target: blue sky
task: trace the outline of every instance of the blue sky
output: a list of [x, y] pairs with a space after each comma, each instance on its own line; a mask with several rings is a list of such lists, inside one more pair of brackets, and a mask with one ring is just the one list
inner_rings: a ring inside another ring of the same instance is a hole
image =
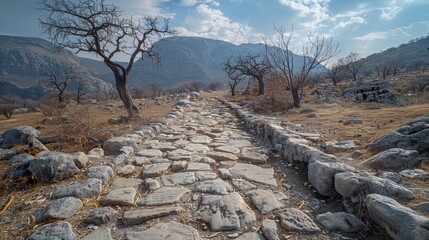
[[[152, 16], [160, 15], [171, 17], [171, 25], [177, 29], [181, 35], [206, 37], [228, 41], [236, 44], [261, 42], [264, 36], [268, 38], [273, 37], [275, 33], [273, 25], [282, 26], [289, 30], [294, 30], [296, 45], [304, 41], [307, 33], [311, 31], [332, 38], [338, 44], [341, 51], [337, 57], [343, 57], [352, 51], [357, 52], [363, 57], [409, 41], [429, 33], [429, 0], [423, 0], [115, 0], [105, 0], [112, 2], [127, 14], [131, 15]], [[47, 38], [42, 34], [37, 22], [38, 18], [43, 17], [43, 13], [37, 10], [37, 0], [1, 0], [0, 11], [0, 34], [38, 37]]]

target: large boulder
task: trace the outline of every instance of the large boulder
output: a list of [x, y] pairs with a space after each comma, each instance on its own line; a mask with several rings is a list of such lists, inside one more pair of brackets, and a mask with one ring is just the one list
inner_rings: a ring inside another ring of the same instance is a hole
[[379, 153], [365, 161], [367, 163], [372, 167], [378, 169], [386, 170], [387, 169], [398, 170], [405, 169], [410, 167], [414, 167], [419, 164], [421, 160], [417, 151], [413, 150], [406, 150], [399, 148], [392, 148]]
[[405, 124], [397, 130], [387, 134], [377, 139], [370, 143], [367, 147], [371, 150], [382, 151], [393, 148], [399, 148], [409, 150], [415, 150], [419, 152], [427, 151], [429, 148], [429, 124], [422, 122], [410, 122], [409, 125]]
[[121, 151], [120, 151], [122, 147], [127, 147], [129, 146], [134, 148], [135, 149], [137, 148], [137, 144], [135, 139], [128, 137], [116, 137], [111, 139], [110, 139], [105, 142], [104, 143], [103, 148], [105, 152], [105, 154], [110, 154], [112, 155], [121, 153]]
[[27, 143], [28, 139], [28, 138], [32, 136], [37, 138], [39, 135], [39, 131], [30, 126], [20, 126], [8, 129], [1, 134], [0, 139], [0, 148], [10, 148], [17, 144], [26, 143]]
[[28, 169], [35, 178], [40, 182], [55, 182], [72, 177], [79, 172], [78, 168], [75, 164], [73, 157], [68, 154], [59, 152], [42, 152], [38, 157], [38, 159], [30, 162]]
[[377, 80], [372, 82], [363, 84], [354, 89], [354, 90], [356, 101], [363, 102], [376, 102], [388, 104], [398, 104], [398, 100], [396, 96], [388, 90], [390, 88], [390, 84], [388, 81], [384, 80]]
[[389, 236], [396, 240], [411, 239], [429, 239], [429, 219], [426, 217], [418, 215], [416, 212], [402, 205], [393, 199], [388, 197], [376, 194], [369, 194], [366, 198], [366, 205], [371, 219], [385, 229]]

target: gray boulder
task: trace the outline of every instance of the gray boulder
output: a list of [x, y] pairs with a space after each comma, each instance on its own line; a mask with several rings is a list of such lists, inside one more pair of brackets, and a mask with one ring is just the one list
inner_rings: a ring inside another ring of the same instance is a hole
[[4, 149], [0, 148], [0, 160], [9, 159], [15, 155], [17, 154], [16, 150], [12, 149]]
[[365, 163], [366, 163], [373, 168], [386, 170], [387, 169], [398, 170], [405, 169], [410, 167], [414, 167], [419, 164], [421, 160], [417, 151], [413, 150], [406, 150], [399, 148], [392, 148], [379, 153], [376, 155], [366, 160]]
[[30, 162], [28, 169], [36, 178], [38, 182], [55, 182], [72, 177], [80, 171], [75, 164], [73, 158], [69, 154], [58, 152], [43, 152], [43, 154], [39, 154], [38, 159]]
[[331, 231], [356, 232], [361, 230], [364, 226], [364, 225], [357, 217], [352, 214], [351, 214], [343, 212], [334, 213], [328, 212], [326, 213], [317, 215], [316, 217], [316, 221], [320, 224], [327, 229]]
[[386, 230], [389, 236], [396, 240], [411, 239], [429, 239], [429, 219], [426, 217], [418, 215], [416, 212], [402, 205], [396, 201], [388, 197], [376, 194], [371, 194], [366, 197], [366, 205], [370, 216], [372, 220]]
[[20, 154], [18, 154], [8, 159], [8, 163], [13, 165], [28, 162], [35, 159], [36, 158], [32, 155], [24, 153]]
[[23, 143], [27, 143], [28, 137], [32, 136], [37, 138], [40, 134], [37, 130], [30, 126], [20, 126], [8, 129], [1, 134], [0, 139], [0, 148], [10, 148], [16, 145], [17, 144]]
[[52, 220], [64, 219], [72, 217], [83, 205], [82, 201], [76, 198], [72, 197], [64, 197], [66, 198], [61, 198], [54, 201], [42, 207], [35, 210], [32, 214], [34, 217], [36, 223], [40, 223], [45, 221]]
[[376, 102], [388, 104], [397, 104], [398, 100], [395, 95], [388, 90], [390, 87], [390, 83], [386, 80], [377, 80], [375, 81], [371, 81], [373, 82], [363, 84], [354, 89], [355, 97], [356, 101], [363, 102]]
[[103, 148], [106, 154], [111, 154], [109, 155], [120, 154], [121, 152], [121, 148], [123, 147], [130, 146], [134, 148], [135, 149], [137, 148], [137, 144], [135, 139], [128, 137], [116, 137], [111, 139], [110, 139], [105, 142], [104, 141]]
[[64, 240], [73, 240], [77, 239], [77, 236], [73, 231], [71, 224], [65, 221], [59, 221], [61, 222], [57, 222], [45, 225], [37, 228], [28, 238], [28, 240], [55, 240], [59, 239]]
[[70, 196], [78, 198], [86, 198], [99, 195], [101, 193], [102, 187], [102, 181], [99, 179], [94, 178], [90, 178], [85, 180], [74, 183], [60, 188], [53, 192], [52, 196], [55, 198], [71, 197]]

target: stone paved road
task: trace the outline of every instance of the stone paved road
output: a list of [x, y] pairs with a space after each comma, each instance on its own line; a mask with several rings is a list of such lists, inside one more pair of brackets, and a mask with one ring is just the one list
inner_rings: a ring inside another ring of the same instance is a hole
[[[322, 231], [319, 225], [315, 224], [315, 214], [296, 203], [303, 197], [305, 201], [313, 201], [310, 196], [292, 194], [281, 179], [288, 177], [278, 169], [273, 169], [280, 164], [273, 164], [271, 150], [266, 148], [253, 136], [245, 132], [233, 112], [215, 99], [184, 102], [184, 107], [176, 107], [162, 124], [152, 125], [158, 132], [138, 145], [138, 149], [134, 153], [115, 155], [111, 164], [114, 174], [108, 166], [93, 168], [86, 171], [90, 176], [103, 181], [88, 181], [72, 186], [69, 195], [64, 188], [55, 195], [63, 197], [70, 196], [71, 201], [78, 202], [76, 206], [60, 206], [68, 209], [66, 216], [57, 216], [55, 209], [42, 209], [37, 211], [39, 219], [65, 219], [39, 228], [31, 235], [30, 239], [43, 239], [54, 231], [65, 239], [74, 239], [76, 230], [66, 220], [83, 204], [78, 200], [72, 200], [82, 194], [77, 189], [84, 189], [86, 194], [99, 193], [101, 184], [107, 188], [107, 193], [99, 198], [100, 208], [94, 209], [87, 215], [78, 228], [97, 225], [96, 229], [83, 239], [235, 239], [341, 239], [341, 235], [336, 235]], [[304, 185], [303, 181], [295, 184]], [[55, 205], [57, 209], [61, 202]]]

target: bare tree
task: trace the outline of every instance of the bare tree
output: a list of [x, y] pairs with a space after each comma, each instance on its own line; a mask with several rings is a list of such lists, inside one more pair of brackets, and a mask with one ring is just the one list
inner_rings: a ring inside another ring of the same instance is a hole
[[88, 81], [81, 79], [77, 81], [76, 98], [76, 103], [79, 104], [81, 103], [81, 100], [83, 96], [87, 94], [87, 91], [86, 93], [85, 89], [88, 84]]
[[341, 58], [339, 61], [340, 64], [344, 66], [347, 71], [352, 75], [354, 81], [356, 81], [358, 78], [359, 71], [360, 71], [363, 65], [363, 62], [358, 60], [360, 59], [359, 54], [355, 52], [351, 52], [349, 55], [344, 58]]
[[332, 80], [334, 86], [336, 86], [338, 82], [340, 82], [342, 79], [343, 71], [343, 67], [338, 63], [336, 63], [331, 66], [326, 73], [326, 76], [330, 79]]
[[64, 93], [67, 87], [70, 83], [72, 81], [76, 78], [76, 71], [77, 67], [73, 65], [68, 65], [65, 63], [61, 63], [63, 64], [58, 64], [54, 66], [49, 66], [45, 72], [41, 74], [42, 78], [40, 81], [40, 84], [52, 89], [57, 92], [58, 103], [64, 103]]
[[258, 85], [259, 89], [258, 91], [258, 95], [264, 95], [265, 89], [264, 85], [264, 81], [270, 70], [270, 65], [266, 58], [264, 54], [258, 53], [260, 54], [255, 54], [245, 53], [247, 54], [237, 56], [236, 58], [231, 58], [228, 60], [230, 65], [238, 71], [243, 75], [247, 76], [252, 77], [258, 81]]
[[147, 95], [146, 90], [142, 87], [135, 87], [131, 89], [131, 91], [133, 95], [133, 97], [138, 98], [136, 99], [141, 99], [146, 97]]
[[[93, 53], [102, 58], [107, 66], [114, 74], [117, 91], [127, 110], [129, 115], [132, 116], [139, 114], [139, 108], [134, 104], [127, 86], [128, 77], [135, 61], [139, 57], [147, 56], [155, 59], [157, 56], [152, 47], [152, 42], [157, 39], [161, 39], [167, 34], [175, 34], [169, 27], [168, 19], [159, 17], [149, 18], [124, 17], [119, 9], [114, 5], [108, 4], [103, 0], [41, 0], [41, 9], [49, 13], [45, 20], [39, 20], [44, 32], [48, 34], [50, 39], [59, 46], [76, 50], [76, 53], [82, 52]], [[124, 66], [114, 59], [119, 55], [123, 56], [125, 55], [129, 56], [128, 63]]]
[[223, 70], [226, 72], [229, 78], [228, 84], [229, 84], [231, 91], [231, 95], [234, 96], [235, 96], [235, 91], [240, 82], [243, 81], [246, 77], [242, 72], [237, 69], [235, 64], [232, 64], [232, 57], [230, 57], [224, 64]]
[[381, 74], [382, 79], [386, 79], [386, 78], [390, 71], [390, 66], [391, 68], [390, 62], [387, 60], [383, 60], [379, 62], [376, 67], [377, 75], [380, 76]]
[[277, 34], [277, 40], [265, 40], [266, 50], [266, 54], [268, 61], [272, 66], [272, 77], [281, 79], [283, 82], [286, 89], [290, 90], [293, 100], [294, 107], [300, 107], [304, 87], [314, 82], [314, 79], [320, 75], [324, 69], [321, 64], [327, 64], [331, 58], [335, 56], [338, 52], [338, 45], [333, 43], [332, 40], [310, 33], [307, 36], [308, 42], [303, 45], [301, 51], [296, 51], [300, 56], [297, 55], [292, 52], [293, 48], [291, 41], [294, 33], [286, 33], [284, 29], [275, 27]]
[[154, 80], [149, 83], [149, 87], [151, 91], [151, 96], [154, 97], [160, 97], [162, 93], [163, 89], [161, 85], [160, 85], [158, 81]]
[[214, 82], [210, 82], [208, 85], [208, 90], [213, 91], [214, 91], [218, 90], [222, 88], [222, 84], [220, 82], [216, 82], [216, 81]]

